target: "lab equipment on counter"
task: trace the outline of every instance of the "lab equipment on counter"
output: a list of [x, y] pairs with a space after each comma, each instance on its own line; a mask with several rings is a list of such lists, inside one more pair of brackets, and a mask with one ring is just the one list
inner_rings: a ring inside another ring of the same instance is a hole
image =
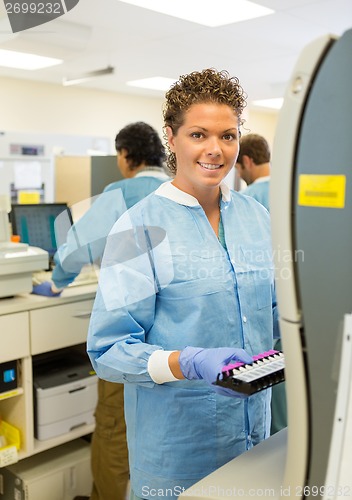
[[30, 292], [32, 289], [32, 273], [40, 269], [45, 269], [48, 265], [48, 252], [41, 248], [38, 248], [22, 242], [14, 242], [10, 241], [10, 234], [8, 216], [9, 208], [3, 196], [0, 200], [0, 298], [13, 296], [22, 293]]

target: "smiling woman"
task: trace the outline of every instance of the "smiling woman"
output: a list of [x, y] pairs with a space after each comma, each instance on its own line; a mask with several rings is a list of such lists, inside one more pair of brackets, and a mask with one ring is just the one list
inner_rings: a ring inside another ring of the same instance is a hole
[[[183, 76], [167, 91], [164, 112], [165, 135], [169, 152], [168, 163], [176, 176], [125, 213], [117, 222], [109, 235], [101, 268], [99, 288], [93, 309], [88, 337], [88, 352], [97, 375], [106, 380], [124, 383], [132, 498], [153, 498], [156, 494], [176, 498], [183, 490], [268, 436], [270, 429], [270, 391], [263, 391], [246, 399], [235, 391], [214, 385], [217, 375], [230, 360], [252, 362], [252, 356], [271, 349], [278, 329], [271, 254], [269, 217], [267, 211], [253, 199], [229, 189], [223, 179], [236, 163], [239, 147], [239, 130], [246, 97], [237, 79], [213, 68]], [[116, 242], [127, 230], [130, 236], [119, 249]], [[262, 249], [260, 266], [257, 261], [258, 245]], [[266, 299], [258, 302], [258, 293]]]
[[166, 104], [164, 108], [165, 131], [167, 138], [167, 146], [169, 150], [168, 165], [170, 169], [175, 175], [173, 183], [176, 187], [196, 198], [203, 208], [215, 233], [218, 234], [220, 217], [219, 198], [219, 186], [221, 182], [235, 165], [239, 151], [239, 137], [240, 117], [245, 105], [245, 94], [237, 78], [230, 78], [226, 71], [218, 72], [212, 69], [208, 69], [201, 72], [194, 72], [179, 79], [166, 94]]
[[[219, 202], [219, 186], [221, 182], [233, 167], [236, 162], [239, 150], [239, 131], [238, 118], [232, 108], [225, 104], [202, 103], [192, 105], [185, 114], [184, 121], [175, 136], [171, 127], [167, 127], [168, 143], [171, 150], [177, 159], [177, 167], [173, 183], [176, 187], [198, 199], [199, 203], [204, 207], [213, 205], [214, 210], [220, 215]], [[213, 228], [217, 233], [217, 225]]]
[[[174, 136], [177, 135], [178, 130], [185, 120], [185, 116], [192, 104], [208, 103], [223, 104], [230, 108], [238, 118], [237, 129], [241, 124], [241, 117], [243, 110], [246, 105], [246, 95], [239, 83], [238, 78], [232, 77], [225, 71], [218, 72], [213, 69], [207, 69], [202, 72], [196, 72], [180, 77], [179, 81], [174, 84], [166, 94], [166, 101], [163, 112], [166, 132], [170, 128]], [[169, 145], [165, 145], [169, 149], [168, 164], [169, 169], [174, 173], [176, 172], [176, 158]]]

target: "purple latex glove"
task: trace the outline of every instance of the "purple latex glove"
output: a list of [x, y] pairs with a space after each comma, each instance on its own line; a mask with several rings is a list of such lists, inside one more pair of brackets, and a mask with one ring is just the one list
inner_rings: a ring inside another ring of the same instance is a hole
[[201, 379], [206, 381], [217, 393], [227, 396], [239, 398], [243, 398], [248, 396], [229, 389], [214, 385], [218, 375], [221, 371], [222, 367], [232, 362], [253, 363], [252, 357], [244, 350], [239, 348], [229, 348], [225, 347], [204, 349], [195, 347], [188, 346], [180, 352], [179, 362], [181, 370], [186, 379], [193, 380]]
[[52, 291], [52, 283], [47, 281], [44, 281], [38, 285], [34, 285], [32, 290], [32, 294], [40, 295], [50, 297], [56, 297], [60, 296], [62, 291], [60, 291], [56, 293]]

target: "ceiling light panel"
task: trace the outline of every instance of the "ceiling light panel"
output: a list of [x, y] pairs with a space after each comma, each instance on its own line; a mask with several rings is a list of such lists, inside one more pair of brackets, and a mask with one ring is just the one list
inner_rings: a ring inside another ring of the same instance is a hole
[[279, 109], [282, 107], [283, 103], [283, 98], [270, 98], [272, 99], [255, 100], [251, 103], [255, 106], [263, 107], [273, 109]]
[[167, 91], [176, 80], [164, 77], [152, 77], [148, 78], [126, 82], [126, 84], [130, 86], [148, 89]]
[[251, 19], [274, 13], [274, 10], [268, 8], [246, 0], [217, 0], [215, 3], [214, 0], [179, 0], [175, 1], [165, 0], [120, 0], [126, 3], [151, 10], [210, 27], [217, 27]]
[[0, 66], [5, 67], [28, 70], [36, 70], [49, 67], [60, 64], [64, 61], [59, 59], [41, 56], [33, 54], [0, 49]]
[[114, 72], [114, 68], [110, 66], [107, 67], [99, 70], [96, 70], [80, 74], [73, 77], [64, 77], [63, 80], [63, 85], [65, 86], [76, 85], [89, 81], [98, 77], [100, 77], [113, 74]]

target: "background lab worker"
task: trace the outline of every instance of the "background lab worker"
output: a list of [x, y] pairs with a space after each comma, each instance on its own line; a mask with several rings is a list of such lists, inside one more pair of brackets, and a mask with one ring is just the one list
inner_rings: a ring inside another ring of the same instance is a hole
[[[60, 247], [54, 259], [56, 264], [52, 274], [53, 283], [45, 282], [32, 288], [34, 293], [51, 296], [58, 296], [64, 287], [73, 281], [85, 264], [98, 261], [102, 257], [107, 235], [113, 225], [126, 209], [129, 208], [159, 187], [163, 182], [170, 179], [163, 167], [165, 152], [158, 133], [149, 125], [143, 122], [128, 124], [116, 135], [115, 142], [118, 166], [125, 179], [108, 185], [86, 213], [79, 219], [69, 231], [66, 243]], [[91, 444], [93, 484], [91, 500], [125, 500], [129, 475], [128, 458], [125, 431], [123, 385], [98, 380], [98, 402], [95, 413], [96, 425]]]
[[[267, 437], [270, 426], [270, 389], [244, 399], [234, 391], [212, 385], [223, 365], [233, 359], [249, 362], [253, 355], [271, 348], [277, 320], [270, 238], [270, 224], [268, 212], [253, 199], [230, 190], [223, 180], [235, 165], [239, 147], [239, 129], [246, 96], [237, 79], [224, 72], [209, 69], [182, 76], [165, 95], [164, 122], [169, 148], [168, 164], [175, 177], [125, 213], [114, 226], [108, 238], [101, 268], [99, 284], [90, 322], [87, 347], [94, 369], [102, 379], [125, 383], [125, 403], [132, 496], [151, 499], [157, 495], [174, 499], [186, 488]], [[124, 247], [116, 245], [122, 235], [126, 238]]]
[[269, 211], [269, 192], [270, 170], [270, 148], [265, 138], [257, 134], [248, 134], [241, 137], [240, 142], [240, 149], [236, 165], [237, 171], [242, 179], [246, 182], [248, 187], [243, 190], [242, 193], [253, 197], [258, 201]]

